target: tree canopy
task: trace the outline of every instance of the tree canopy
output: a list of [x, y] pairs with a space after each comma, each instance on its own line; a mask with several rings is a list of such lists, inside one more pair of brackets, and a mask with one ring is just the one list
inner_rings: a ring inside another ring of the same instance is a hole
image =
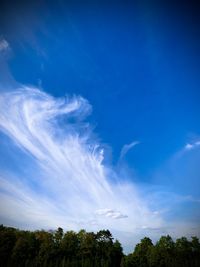
[[119, 241], [114, 239], [109, 230], [101, 230], [96, 233], [82, 230], [77, 233], [73, 231], [68, 231], [64, 232], [62, 228], [52, 231], [46, 231], [42, 230], [33, 232], [29, 231], [24, 231], [1, 225], [0, 228], [0, 267], [200, 267], [200, 245], [198, 237], [192, 237], [190, 241], [185, 237], [178, 238], [175, 242], [169, 235], [160, 238], [154, 246], [150, 238], [144, 237], [135, 247], [134, 251], [128, 255], [124, 255], [122, 247]]

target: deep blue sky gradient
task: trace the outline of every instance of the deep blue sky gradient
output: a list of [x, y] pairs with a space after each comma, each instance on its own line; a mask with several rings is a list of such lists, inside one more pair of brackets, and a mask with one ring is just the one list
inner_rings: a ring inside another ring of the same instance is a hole
[[[87, 98], [93, 107], [93, 111], [89, 119], [102, 142], [109, 145], [112, 149], [112, 161], [115, 166], [118, 162], [122, 146], [138, 139], [142, 143], [128, 152], [126, 156], [126, 160], [129, 166], [134, 169], [141, 182], [150, 182], [159, 181], [153, 174], [159, 170], [173, 154], [182, 149], [186, 143], [198, 139], [200, 132], [200, 125], [199, 121], [200, 113], [200, 45], [199, 8], [194, 1], [153, 1], [150, 5], [149, 1], [135, 1], [128, 3], [103, 4], [97, 1], [93, 1], [83, 4], [60, 1], [56, 4], [50, 1], [41, 1], [33, 3], [12, 4], [2, 2], [1, 26], [1, 36], [8, 41], [12, 49], [12, 55], [8, 62], [10, 71], [15, 80], [21, 83], [38, 85], [54, 96], [62, 96], [66, 94], [77, 94]], [[199, 154], [195, 158], [194, 188], [189, 193], [193, 193], [199, 184], [198, 164]], [[179, 188], [180, 182], [176, 175], [175, 189]], [[167, 179], [162, 178], [164, 184], [171, 184]], [[188, 183], [181, 190], [187, 193]], [[166, 172], [167, 178], [170, 173]]]

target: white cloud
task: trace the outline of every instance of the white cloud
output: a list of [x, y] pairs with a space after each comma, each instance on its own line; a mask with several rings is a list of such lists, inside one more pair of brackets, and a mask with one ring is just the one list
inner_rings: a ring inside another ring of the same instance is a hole
[[[116, 173], [112, 167], [104, 164], [104, 150], [91, 133], [91, 129], [84, 120], [92, 109], [88, 101], [79, 96], [60, 98], [55, 98], [35, 88], [23, 87], [11, 92], [1, 93], [0, 98], [0, 129], [17, 146], [20, 157], [19, 161], [24, 172], [19, 172], [12, 173], [9, 166], [0, 169], [0, 215], [1, 223], [19, 227], [36, 229], [41, 228], [51, 229], [60, 226], [66, 229], [72, 229], [77, 231], [82, 228], [91, 231], [96, 231], [100, 229], [110, 229], [114, 236], [120, 240], [127, 251], [131, 250], [134, 242], [138, 242], [145, 234], [154, 239], [159, 238], [161, 234], [170, 234], [174, 236], [197, 233], [198, 224], [191, 225], [188, 219], [183, 228], [179, 227], [182, 223], [174, 218], [173, 212], [186, 202], [199, 204], [199, 199], [191, 195], [182, 196], [176, 195], [171, 192], [162, 191], [158, 188], [143, 188], [143, 194], [137, 186], [132, 183], [128, 173], [121, 177]], [[122, 149], [122, 158], [129, 149], [139, 142], [133, 142]], [[200, 142], [196, 141], [192, 146], [199, 146]]]
[[96, 211], [95, 214], [102, 216], [109, 217], [115, 219], [127, 218], [128, 216], [124, 214], [120, 213], [122, 212], [112, 210], [110, 209], [100, 209]]
[[[26, 228], [52, 228], [60, 226], [66, 229], [78, 230], [82, 228], [89, 230], [110, 229], [126, 248], [128, 240], [135, 240], [134, 237], [138, 235], [142, 236], [151, 233], [154, 237], [166, 229], [166, 233], [171, 233], [168, 224], [163, 220], [167, 212], [161, 212], [167, 207], [172, 208], [171, 203], [175, 202], [172, 194], [160, 196], [156, 190], [143, 196], [137, 186], [128, 179], [124, 182], [123, 177], [119, 177], [112, 167], [105, 165], [103, 148], [94, 138], [88, 125], [84, 120], [92, 109], [88, 101], [79, 96], [60, 98], [55, 98], [35, 88], [24, 87], [12, 92], [0, 93], [0, 128], [20, 150], [25, 152], [20, 163], [26, 172], [12, 174], [8, 164], [7, 171], [0, 169], [0, 215], [1, 223]], [[125, 153], [137, 143], [133, 142], [125, 148]], [[178, 229], [179, 222], [175, 223], [174, 234]], [[193, 201], [193, 197], [186, 197], [187, 201]], [[25, 164], [29, 161], [29, 167]], [[123, 238], [128, 235], [127, 240]], [[157, 195], [153, 195], [156, 191]]]
[[138, 141], [134, 141], [129, 144], [126, 144], [122, 147], [120, 155], [120, 159], [124, 158], [124, 157], [128, 152], [129, 150], [141, 142]]
[[[7, 174], [0, 178], [0, 200], [3, 204], [0, 208], [0, 214], [7, 222], [14, 221], [18, 225], [25, 223], [35, 228], [44, 227], [55, 227], [59, 226], [76, 230], [82, 227], [96, 229], [106, 228], [132, 232], [143, 224], [149, 227], [161, 227], [162, 219], [159, 214], [155, 215], [146, 202], [141, 198], [135, 185], [131, 183], [122, 183], [118, 176], [117, 182], [112, 182], [113, 175], [117, 177], [111, 166], [105, 166], [103, 162], [103, 150], [100, 144], [91, 137], [88, 124], [83, 121], [85, 116], [92, 110], [90, 105], [83, 97], [63, 98], [57, 99], [35, 88], [24, 87], [15, 91], [1, 94], [0, 99], [0, 129], [23, 151], [33, 165], [29, 172], [31, 174], [22, 176], [15, 174], [14, 178]], [[32, 186], [31, 179], [33, 179], [37, 189]], [[119, 219], [117, 227], [113, 219]], [[73, 119], [73, 123], [69, 122]]]
[[185, 146], [185, 150], [191, 150], [196, 148], [200, 146], [200, 141], [196, 141], [196, 142], [186, 144]]
[[8, 49], [9, 49], [9, 44], [5, 39], [1, 39], [0, 42], [0, 52], [5, 51]]
[[[0, 215], [1, 223], [14, 226], [34, 229], [43, 228], [54, 228], [60, 226], [66, 229], [78, 230], [82, 228], [94, 231], [101, 229], [110, 229], [128, 251], [133, 248], [133, 243], [146, 235], [156, 238], [164, 232], [170, 234], [185, 234], [187, 225], [179, 229], [180, 222], [172, 220], [170, 224], [163, 219], [171, 213], [170, 209], [174, 209], [174, 203], [194, 202], [198, 204], [199, 200], [189, 195], [185, 197], [175, 196], [171, 193], [160, 192], [158, 188], [141, 192], [139, 188], [131, 182], [130, 177], [119, 177], [112, 167], [104, 164], [104, 150], [91, 133], [91, 129], [87, 122], [84, 122], [85, 117], [90, 113], [92, 109], [88, 101], [79, 96], [60, 98], [55, 98], [36, 88], [23, 87], [11, 92], [1, 93], [0, 98], [0, 130], [9, 137], [18, 148], [20, 155], [20, 163], [25, 171], [13, 174], [8, 166], [0, 170]], [[121, 153], [122, 157], [134, 146], [139, 143], [135, 141], [123, 148]], [[188, 234], [193, 233], [188, 223]], [[198, 141], [192, 145], [199, 146], [200, 142]], [[21, 151], [25, 152], [23, 157]]]

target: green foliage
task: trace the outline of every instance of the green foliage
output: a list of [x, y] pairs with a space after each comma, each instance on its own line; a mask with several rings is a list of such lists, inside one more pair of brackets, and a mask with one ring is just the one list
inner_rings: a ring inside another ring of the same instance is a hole
[[44, 231], [44, 230], [32, 232], [26, 231], [22, 231], [12, 228], [0, 226], [0, 267], [120, 267], [121, 260], [123, 255], [121, 245], [117, 239], [114, 243], [112, 235], [108, 230], [102, 230], [96, 233], [86, 231], [82, 230], [78, 233], [71, 231], [64, 232], [62, 228], [59, 228], [55, 231]]
[[135, 250], [133, 254], [135, 264], [137, 264], [137, 266], [145, 267], [148, 266], [148, 254], [150, 249], [153, 245], [153, 244], [150, 238], [145, 237], [145, 238], [142, 239], [140, 243], [136, 245]]
[[148, 237], [143, 238], [132, 253], [127, 256], [123, 254], [123, 250], [119, 241], [117, 240], [114, 241], [112, 235], [109, 230], [102, 230], [96, 233], [88, 232], [82, 230], [77, 233], [73, 231], [68, 231], [64, 233], [63, 229], [59, 228], [55, 231], [44, 231], [44, 230], [32, 232], [28, 231], [22, 231], [8, 227], [0, 226], [0, 267], [200, 267], [200, 244], [197, 237], [192, 237], [190, 241], [184, 237], [179, 238], [174, 242], [170, 236], [162, 236], [155, 245], [152, 242]]
[[11, 228], [8, 228], [1, 225], [0, 228], [0, 261], [5, 264], [5, 267], [8, 264], [12, 254], [13, 249], [15, 245], [17, 239], [16, 237], [16, 233], [15, 229]]
[[121, 267], [195, 267], [200, 266], [200, 245], [199, 241], [197, 237], [192, 237], [192, 241], [189, 241], [184, 237], [177, 239], [175, 243], [168, 234], [167, 236], [162, 236], [157, 243], [153, 246], [151, 239], [147, 238], [142, 239], [140, 243], [136, 245], [134, 252], [124, 257]]

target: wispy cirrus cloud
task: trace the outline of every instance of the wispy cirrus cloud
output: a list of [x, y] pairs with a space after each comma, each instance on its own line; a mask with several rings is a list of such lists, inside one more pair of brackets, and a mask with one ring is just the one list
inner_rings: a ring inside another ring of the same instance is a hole
[[[0, 94], [0, 131], [9, 138], [6, 149], [15, 147], [16, 157], [19, 157], [17, 162], [24, 171], [12, 170], [9, 163], [2, 168], [0, 164], [0, 202], [0, 219], [2, 223], [19, 227], [36, 229], [41, 228], [54, 228], [60, 226], [66, 229], [78, 230], [82, 228], [89, 230], [110, 229], [121, 241], [128, 252], [132, 247], [136, 237], [138, 241], [148, 232], [154, 239], [164, 232], [174, 234], [179, 232], [179, 222], [171, 222], [170, 227], [166, 220], [166, 215], [172, 208], [172, 193], [160, 192], [159, 188], [143, 190], [125, 176], [120, 176], [115, 172], [113, 167], [104, 163], [104, 147], [96, 140], [91, 132], [91, 127], [85, 119], [91, 113], [92, 108], [88, 101], [80, 96], [56, 98], [36, 88], [23, 86], [13, 91], [5, 92]], [[186, 201], [198, 205], [198, 201], [193, 201], [193, 196], [181, 199], [177, 196], [173, 200], [173, 206]], [[139, 142], [133, 142], [122, 149], [122, 156]], [[191, 226], [196, 229], [199, 225], [195, 224]], [[187, 224], [182, 228], [185, 232]]]
[[141, 143], [138, 141], [134, 141], [129, 144], [126, 144], [122, 147], [120, 155], [120, 160], [125, 157], [125, 156], [128, 152], [128, 151], [134, 147], [135, 146]]
[[2, 52], [8, 50], [9, 48], [10, 47], [8, 42], [4, 39], [0, 39], [0, 52]]
[[[0, 184], [1, 189], [0, 196], [1, 203], [6, 203], [0, 207], [0, 213], [6, 222], [14, 221], [19, 225], [25, 222], [32, 227], [54, 227], [61, 226], [65, 228], [80, 229], [80, 224], [84, 227], [100, 229], [101, 228], [115, 229], [114, 219], [120, 219], [116, 229], [123, 231], [133, 231], [143, 224], [149, 227], [161, 227], [163, 221], [159, 214], [155, 215], [153, 211], [141, 197], [138, 189], [134, 184], [122, 181], [114, 171], [112, 167], [104, 164], [104, 151], [100, 144], [92, 137], [90, 127], [84, 120], [92, 109], [88, 101], [79, 96], [60, 98], [55, 98], [36, 88], [24, 87], [8, 93], [2, 93], [0, 97], [0, 130], [14, 142], [20, 151], [24, 151], [24, 158], [28, 158], [31, 166], [28, 175], [15, 174], [11, 175], [7, 173], [1, 177]], [[21, 164], [23, 165], [23, 158]]]

